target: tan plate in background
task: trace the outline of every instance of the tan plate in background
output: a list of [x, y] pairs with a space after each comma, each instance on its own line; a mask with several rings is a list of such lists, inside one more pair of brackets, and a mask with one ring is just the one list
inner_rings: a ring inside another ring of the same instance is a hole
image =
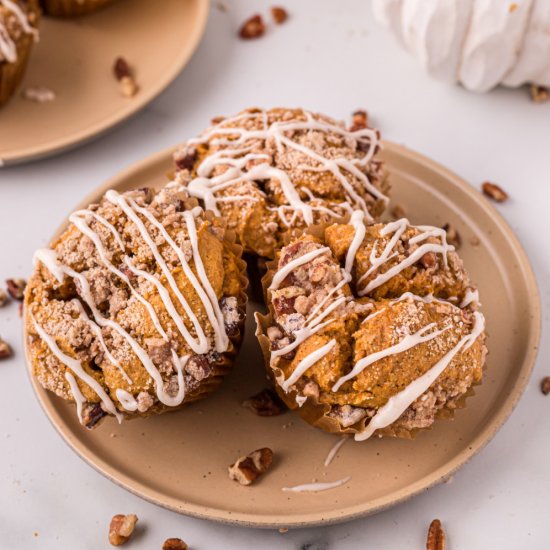
[[[208, 0], [120, 0], [111, 6], [94, 14], [75, 19], [57, 19], [43, 16], [40, 28], [40, 42], [34, 47], [23, 83], [7, 105], [0, 109], [0, 157], [5, 165], [28, 161], [62, 151], [94, 137], [124, 120], [142, 108], [164, 90], [180, 72], [194, 51], [204, 31], [208, 13]], [[113, 74], [114, 59], [121, 55], [133, 66], [140, 91], [132, 98], [125, 98], [121, 94]], [[22, 98], [21, 93], [25, 88], [43, 86], [55, 91], [55, 101], [39, 104]]]
[[[460, 178], [426, 158], [397, 145], [386, 143], [384, 154], [392, 173], [394, 201], [407, 205], [412, 222], [439, 225], [450, 222], [458, 229], [464, 242], [460, 252], [474, 280], [478, 283], [487, 321], [490, 354], [484, 381], [464, 409], [457, 412], [454, 421], [440, 420], [432, 430], [420, 434], [415, 441], [388, 439], [346, 443], [330, 466], [324, 469], [323, 460], [338, 438], [310, 427], [290, 412], [278, 417], [260, 418], [240, 406], [241, 401], [265, 387], [264, 365], [254, 334], [252, 308], [248, 308], [247, 335], [237, 366], [220, 391], [208, 400], [191, 405], [187, 410], [154, 418], [134, 420], [118, 425], [111, 417], [90, 433], [79, 425], [74, 408], [32, 382], [40, 402], [56, 429], [74, 450], [99, 472], [141, 497], [181, 513], [224, 522], [259, 527], [293, 527], [331, 523], [364, 516], [403, 501], [450, 476], [492, 438], [513, 409], [525, 387], [534, 364], [540, 333], [540, 308], [536, 282], [525, 253], [509, 227], [489, 203]], [[108, 187], [123, 190], [166, 183], [164, 174], [171, 168], [170, 151], [164, 151], [133, 167], [97, 189], [79, 207], [98, 200]], [[272, 447], [276, 455], [273, 468], [254, 487], [243, 487], [228, 479], [227, 466], [240, 455], [264, 446]], [[339, 479], [351, 475], [352, 479], [346, 486], [315, 494], [282, 492], [282, 486]]]

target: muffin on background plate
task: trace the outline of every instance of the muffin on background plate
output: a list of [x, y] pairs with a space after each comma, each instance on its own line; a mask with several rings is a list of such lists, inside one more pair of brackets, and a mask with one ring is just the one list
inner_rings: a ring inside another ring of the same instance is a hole
[[418, 430], [430, 427], [437, 417], [450, 417], [456, 408], [462, 407], [473, 386], [481, 381], [486, 352], [483, 314], [478, 311], [477, 295], [453, 247], [447, 243], [444, 230], [429, 226], [411, 226], [405, 218], [386, 224], [367, 225], [361, 212], [355, 212], [349, 224], [312, 227], [281, 250], [278, 259], [270, 263], [264, 280], [269, 310], [268, 316], [257, 315], [258, 335], [270, 375], [281, 398], [310, 424], [334, 433], [353, 433], [358, 441], [377, 435], [413, 437]]
[[38, 27], [40, 16], [40, 9], [37, 0], [1, 0], [0, 5], [0, 106], [6, 103], [11, 97], [22, 80], [25, 72], [33, 44], [38, 38]]
[[242, 338], [246, 301], [246, 281], [240, 247], [236, 245], [234, 236], [220, 219], [204, 211], [180, 188], [173, 186], [160, 191], [145, 188], [124, 193], [109, 190], [99, 203], [71, 214], [69, 226], [51, 247], [36, 252], [34, 272], [27, 287], [25, 299], [26, 348], [33, 374], [43, 387], [76, 404], [79, 420], [85, 426], [92, 429], [105, 415], [115, 415], [119, 421], [124, 417], [146, 416], [180, 408], [188, 403], [205, 397], [217, 388], [230, 369]]
[[96, 11], [114, 2], [116, 0], [41, 0], [42, 6], [46, 14], [56, 17], [75, 17], [85, 15]]

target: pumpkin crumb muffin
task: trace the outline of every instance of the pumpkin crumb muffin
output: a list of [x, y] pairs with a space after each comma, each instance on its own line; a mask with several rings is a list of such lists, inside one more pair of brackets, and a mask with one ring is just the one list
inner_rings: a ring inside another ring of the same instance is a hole
[[248, 109], [233, 117], [219, 119], [197, 138], [188, 141], [175, 155], [176, 181], [186, 187], [191, 195], [199, 199], [202, 205], [227, 219], [229, 227], [235, 231], [246, 252], [258, 256], [272, 259], [288, 235], [314, 224], [337, 221], [346, 218], [356, 209], [362, 210], [367, 219], [373, 220], [383, 212], [388, 202], [387, 193], [389, 188], [386, 171], [379, 157], [380, 137], [378, 130], [368, 127], [366, 117], [355, 117], [353, 127], [349, 128], [327, 116], [300, 109], [276, 108], [271, 110]]
[[444, 229], [428, 226], [411, 226], [405, 218], [386, 224], [366, 225], [362, 212], [354, 212], [349, 223], [314, 227], [282, 249], [277, 260], [272, 262], [264, 279], [269, 313], [265, 318], [257, 314], [258, 334], [270, 374], [281, 397], [290, 408], [297, 409], [307, 422], [330, 432], [354, 433], [357, 441], [374, 435], [412, 437], [417, 430], [430, 427], [438, 416], [451, 416], [455, 408], [462, 406], [473, 385], [481, 382], [486, 352], [483, 314], [478, 311], [477, 292], [471, 285], [460, 259], [446, 241]]
[[68, 227], [50, 248], [38, 250], [35, 256], [35, 270], [27, 286], [25, 297], [26, 345], [32, 371], [43, 387], [76, 404], [80, 423], [91, 429], [105, 415], [115, 415], [119, 421], [124, 417], [145, 416], [179, 408], [212, 392], [230, 369], [242, 336], [246, 299], [241, 250], [234, 242], [234, 237], [219, 218], [204, 212], [181, 188], [173, 186], [160, 191], [146, 188], [124, 193], [109, 190], [99, 203], [71, 214]]
[[85, 15], [99, 10], [113, 3], [116, 0], [41, 0], [44, 11], [48, 15], [58, 17], [75, 17]]
[[6, 103], [13, 94], [23, 78], [33, 44], [38, 38], [38, 26], [40, 15], [40, 9], [37, 0], [0, 0], [0, 106]]

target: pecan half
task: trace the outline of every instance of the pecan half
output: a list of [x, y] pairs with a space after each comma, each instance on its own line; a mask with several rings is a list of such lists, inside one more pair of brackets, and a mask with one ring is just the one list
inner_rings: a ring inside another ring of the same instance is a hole
[[540, 385], [541, 390], [544, 395], [548, 395], [550, 392], [550, 377], [547, 376], [542, 379]]
[[0, 360], [5, 359], [6, 359], [12, 356], [12, 351], [10, 345], [0, 337]]
[[266, 472], [272, 464], [273, 456], [272, 450], [268, 448], [263, 448], [254, 451], [244, 457], [239, 458], [233, 465], [229, 466], [228, 470], [230, 479], [234, 480], [243, 485], [250, 485], [260, 476]]
[[364, 129], [368, 127], [368, 113], [364, 110], [358, 110], [353, 113], [352, 118], [352, 124], [348, 130], [352, 132]]
[[274, 390], [266, 388], [257, 394], [243, 401], [242, 406], [249, 409], [258, 416], [266, 417], [279, 415], [285, 412], [287, 408], [285, 404], [281, 400]]
[[239, 31], [239, 36], [243, 39], [253, 39], [261, 37], [265, 34], [266, 27], [263, 20], [262, 15], [256, 14], [248, 19], [241, 27]]
[[196, 148], [192, 147], [177, 152], [174, 156], [175, 163], [177, 167], [181, 170], [185, 169], [191, 171], [194, 166], [198, 156], [198, 152]]
[[188, 550], [188, 546], [182, 539], [178, 538], [168, 538], [170, 539], [166, 539], [164, 543], [163, 542], [162, 550]]
[[458, 250], [462, 244], [462, 240], [460, 235], [458, 231], [457, 231], [455, 227], [448, 223], [442, 227], [446, 232], [447, 237], [447, 242], [453, 246]]
[[550, 100], [550, 89], [546, 87], [535, 85], [537, 84], [530, 84], [530, 95], [533, 102], [538, 103], [542, 103]]
[[23, 300], [24, 296], [24, 292], [27, 284], [25, 280], [21, 278], [16, 279], [7, 279], [6, 282], [8, 292], [13, 299], [19, 300]]
[[82, 413], [82, 419], [83, 423], [86, 428], [91, 429], [104, 417], [107, 415], [99, 403], [89, 403], [84, 405]]
[[134, 531], [138, 519], [135, 514], [124, 515], [122, 514], [118, 514], [112, 517], [109, 529], [109, 541], [111, 545], [118, 546], [127, 542]]
[[508, 199], [508, 195], [501, 187], [496, 184], [489, 182], [484, 182], [481, 187], [484, 194], [488, 197], [492, 199], [497, 202], [504, 202]]
[[284, 23], [288, 18], [288, 13], [283, 7], [277, 6], [273, 6], [271, 9], [271, 14], [275, 23], [280, 24]]
[[8, 297], [7, 292], [0, 288], [0, 307], [2, 307], [6, 304], [8, 300]]
[[440, 520], [434, 519], [431, 523], [429, 528], [426, 545], [426, 550], [445, 550], [445, 546], [446, 538]]

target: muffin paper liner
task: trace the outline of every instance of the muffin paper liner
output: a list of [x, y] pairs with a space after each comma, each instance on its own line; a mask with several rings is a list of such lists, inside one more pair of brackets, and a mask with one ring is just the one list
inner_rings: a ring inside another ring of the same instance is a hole
[[[284, 374], [279, 368], [271, 366], [270, 362], [271, 356], [270, 342], [267, 336], [267, 329], [271, 326], [276, 326], [271, 305], [271, 293], [268, 289], [277, 270], [278, 257], [267, 263], [267, 271], [262, 280], [268, 313], [265, 315], [255, 312], [255, 319], [257, 327], [255, 333], [260, 345], [264, 357], [267, 373], [273, 383], [278, 394], [288, 408], [299, 413], [302, 419], [311, 425], [329, 433], [340, 434], [358, 434], [364, 431], [370, 419], [366, 417], [352, 425], [348, 427], [342, 427], [340, 423], [336, 418], [329, 416], [331, 405], [319, 402], [315, 396], [309, 396], [300, 408], [295, 398], [300, 394], [291, 388], [287, 394], [277, 381], [284, 379]], [[417, 428], [409, 429], [393, 424], [374, 432], [373, 437], [396, 437], [404, 439], [414, 439], [419, 432], [432, 429], [433, 425], [427, 428]], [[455, 410], [466, 407], [466, 400], [475, 393], [473, 385], [463, 394], [452, 401], [452, 409], [445, 405], [435, 413], [435, 419], [454, 419]], [[323, 240], [325, 228], [336, 222], [331, 222], [326, 224], [309, 226], [303, 233]], [[481, 381], [475, 385], [481, 385]]]

